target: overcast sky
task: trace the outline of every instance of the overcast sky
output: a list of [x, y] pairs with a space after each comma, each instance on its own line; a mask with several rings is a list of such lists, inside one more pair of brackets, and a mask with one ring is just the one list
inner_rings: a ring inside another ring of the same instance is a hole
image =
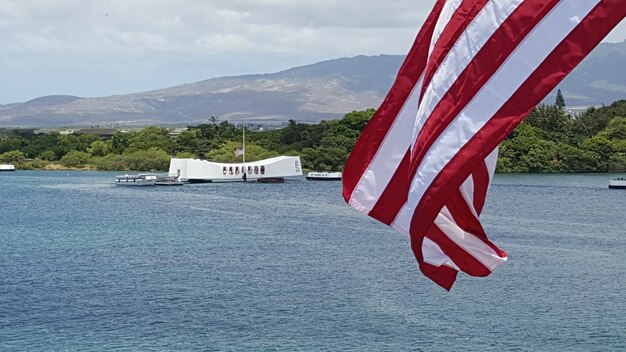
[[[360, 55], [406, 54], [434, 0], [116, 0], [0, 0], [0, 104], [21, 102], [45, 95], [62, 94], [92, 97], [129, 93], [162, 88], [221, 76], [273, 72], [330, 59]], [[604, 40], [614, 42], [626, 39], [626, 25], [625, 21]]]

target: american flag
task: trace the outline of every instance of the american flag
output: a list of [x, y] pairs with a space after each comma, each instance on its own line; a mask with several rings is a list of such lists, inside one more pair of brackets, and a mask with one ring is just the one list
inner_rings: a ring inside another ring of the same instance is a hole
[[507, 254], [488, 239], [479, 219], [497, 162], [497, 146], [523, 119], [626, 15], [626, 0], [437, 0], [432, 11], [425, 21], [389, 93], [358, 140], [345, 166], [343, 177], [343, 195], [349, 205], [409, 236], [413, 252], [423, 273], [445, 289], [450, 290], [460, 270], [473, 276], [486, 276], [507, 260]]
[[242, 147], [238, 147], [240, 148], [235, 149], [234, 154], [237, 158], [238, 157], [244, 154], [245, 152], [244, 148]]

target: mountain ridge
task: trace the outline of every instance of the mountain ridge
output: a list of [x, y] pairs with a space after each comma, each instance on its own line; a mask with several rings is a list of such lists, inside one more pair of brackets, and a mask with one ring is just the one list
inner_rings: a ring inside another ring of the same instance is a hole
[[[0, 127], [19, 126], [78, 126], [116, 124], [137, 125], [172, 124], [190, 124], [206, 122], [212, 116], [233, 122], [243, 121], [264, 123], [281, 122], [291, 119], [303, 122], [317, 122], [321, 120], [338, 118], [351, 111], [378, 107], [392, 84], [398, 70], [404, 59], [403, 55], [387, 55], [367, 56], [361, 55], [349, 58], [340, 58], [292, 68], [273, 73], [218, 77], [150, 91], [104, 97], [88, 98], [64, 95], [56, 95], [41, 97], [22, 103], [0, 105]], [[564, 94], [568, 106], [585, 106], [607, 104], [626, 97], [626, 71], [621, 68], [626, 59], [626, 41], [619, 43], [601, 43], [558, 87]], [[554, 101], [554, 91], [544, 101], [550, 103]]]

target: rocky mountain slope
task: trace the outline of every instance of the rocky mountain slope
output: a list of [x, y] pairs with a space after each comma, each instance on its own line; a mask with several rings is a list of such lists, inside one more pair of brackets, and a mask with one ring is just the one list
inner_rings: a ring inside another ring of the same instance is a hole
[[[153, 91], [96, 98], [83, 98], [71, 96], [46, 96], [23, 103], [0, 105], [0, 126], [70, 126], [116, 124], [189, 124], [206, 122], [212, 114], [221, 120], [257, 122], [273, 122], [291, 119], [310, 122], [338, 118], [348, 112], [378, 106], [386, 94], [403, 60], [402, 56], [379, 55], [337, 59], [269, 74], [216, 78]], [[617, 99], [626, 99], [626, 41], [621, 43], [602, 43], [560, 86], [568, 106], [583, 106], [609, 104]], [[546, 98], [546, 102], [554, 102], [554, 92]]]

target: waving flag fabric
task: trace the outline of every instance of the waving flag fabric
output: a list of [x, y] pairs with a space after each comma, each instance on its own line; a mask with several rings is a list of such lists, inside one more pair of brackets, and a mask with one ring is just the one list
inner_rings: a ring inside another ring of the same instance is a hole
[[526, 116], [626, 15], [626, 0], [437, 0], [432, 11], [424, 23], [389, 93], [358, 140], [345, 166], [343, 177], [343, 194], [346, 201], [353, 207], [409, 236], [414, 253], [422, 273], [449, 291], [459, 271], [475, 276], [486, 276], [507, 259], [507, 255], [489, 240], [479, 220], [497, 160], [497, 146]]
[[246, 152], [245, 151], [243, 147], [240, 147], [236, 149], [235, 148], [234, 155], [237, 157], [242, 155]]

